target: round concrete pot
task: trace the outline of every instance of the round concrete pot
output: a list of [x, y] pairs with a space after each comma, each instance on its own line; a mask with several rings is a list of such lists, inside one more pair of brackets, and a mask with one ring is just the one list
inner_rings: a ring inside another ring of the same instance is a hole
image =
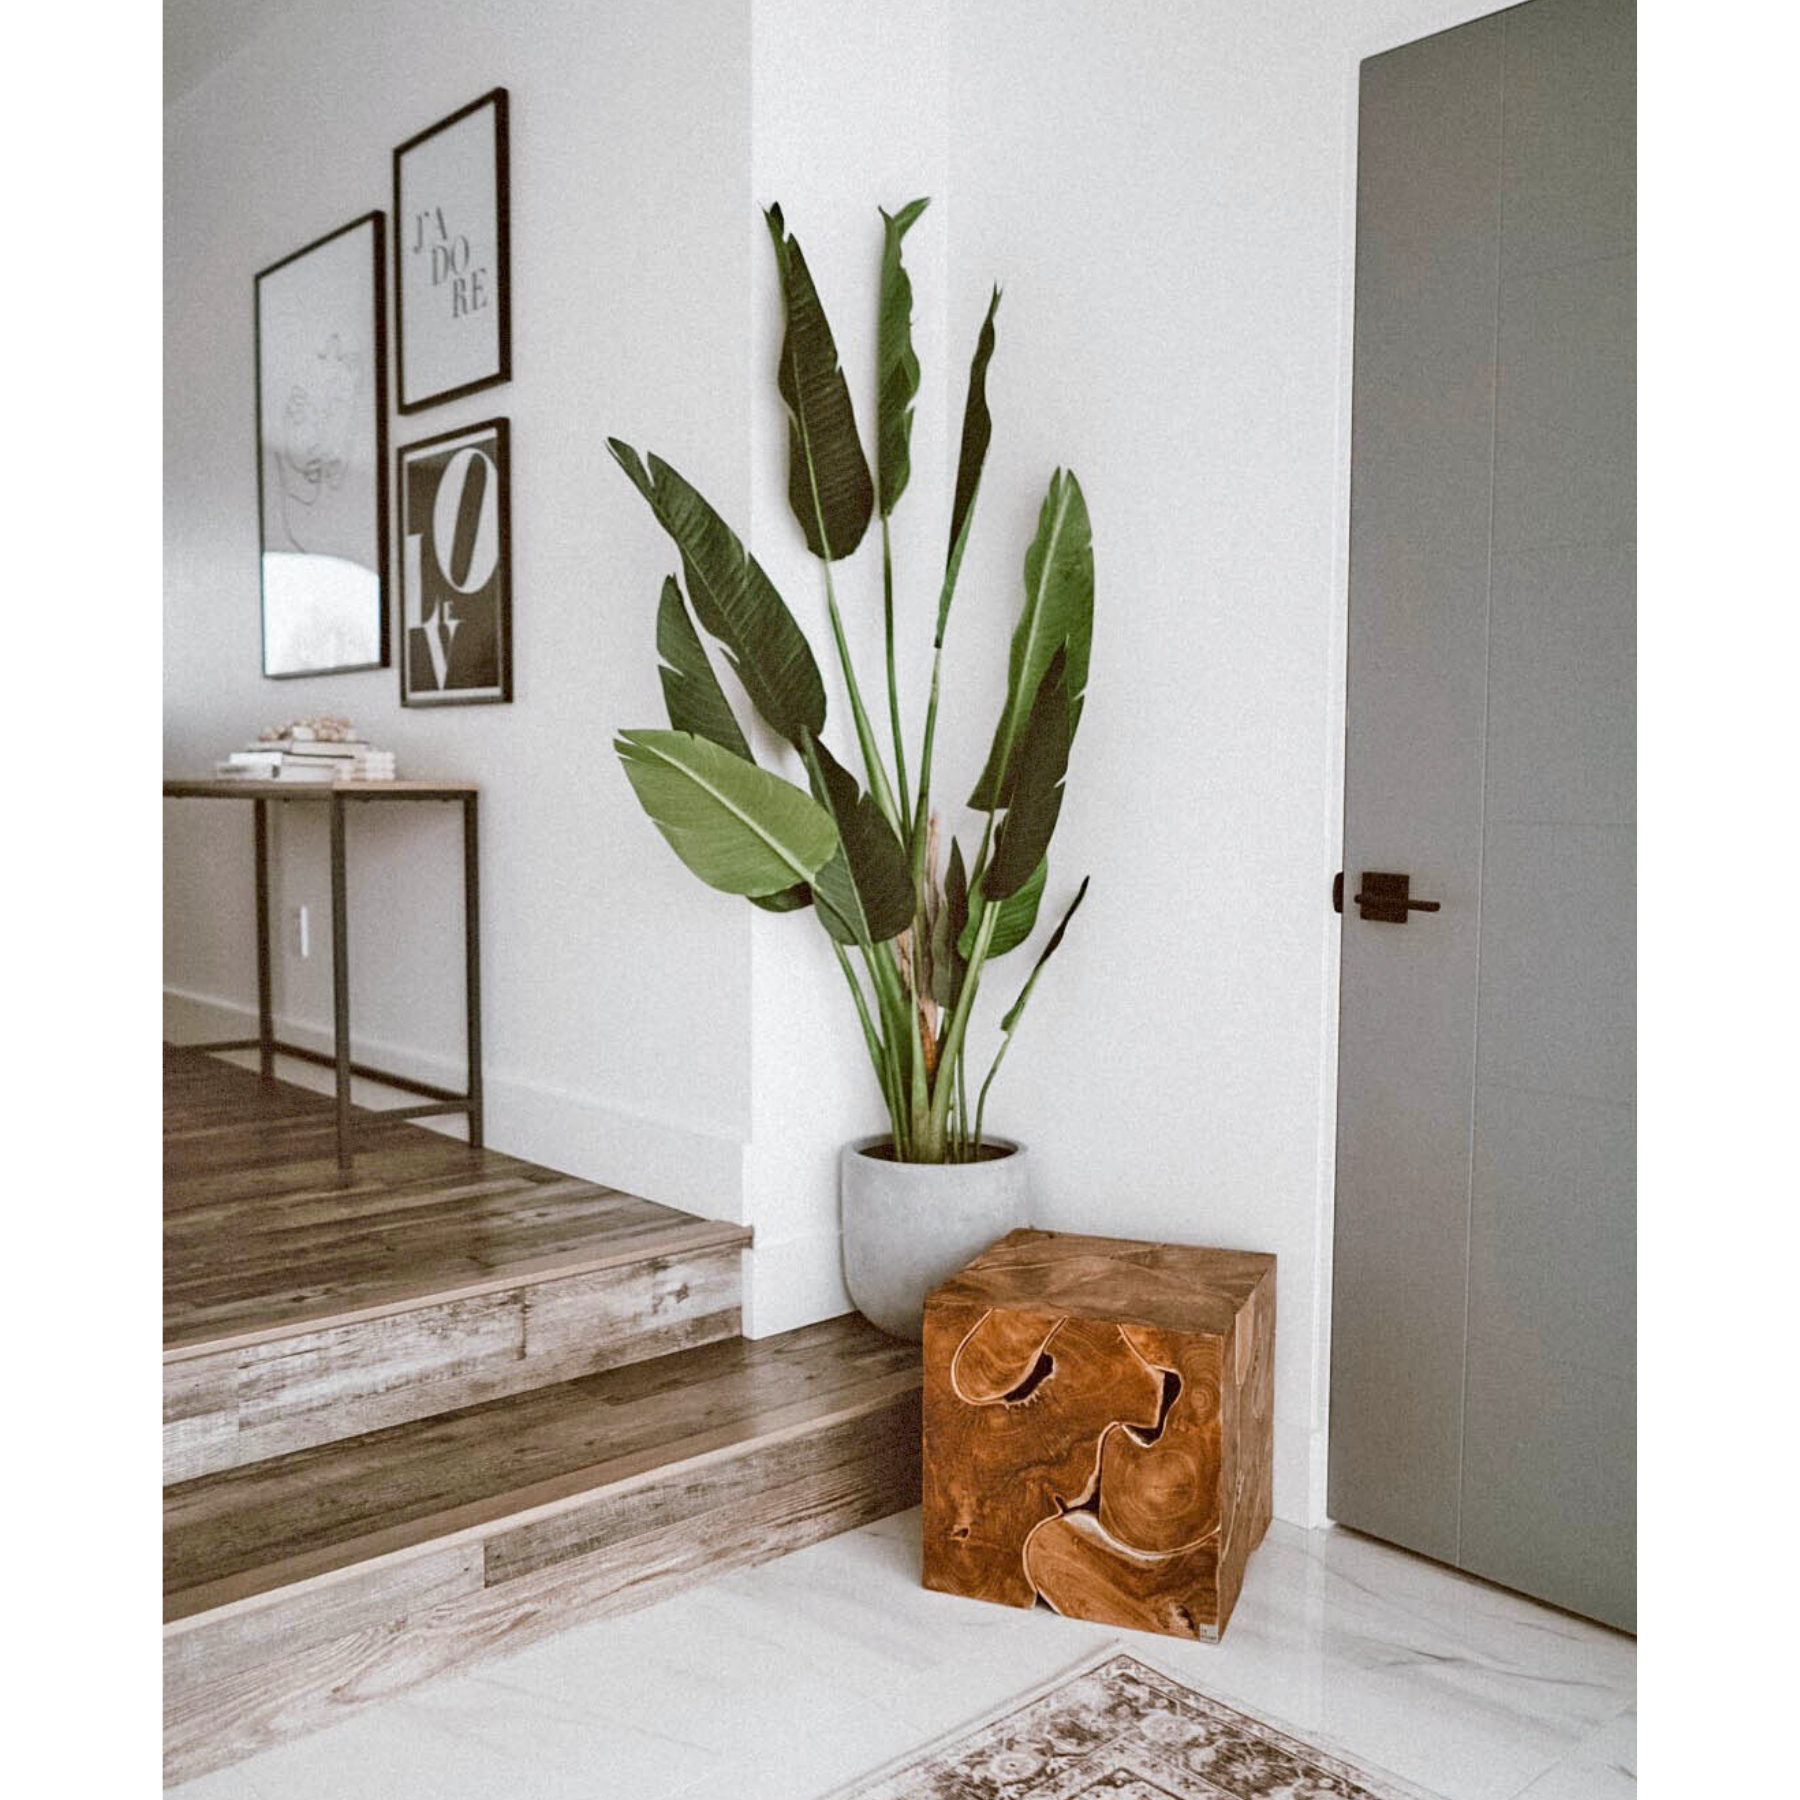
[[928, 1164], [896, 1162], [884, 1154], [891, 1140], [884, 1136], [846, 1145], [841, 1154], [842, 1239], [846, 1286], [859, 1311], [877, 1327], [897, 1337], [921, 1339], [925, 1296], [1006, 1233], [1028, 1222], [1028, 1173], [1026, 1148], [1005, 1139], [987, 1139], [987, 1147], [1003, 1152], [972, 1163]]

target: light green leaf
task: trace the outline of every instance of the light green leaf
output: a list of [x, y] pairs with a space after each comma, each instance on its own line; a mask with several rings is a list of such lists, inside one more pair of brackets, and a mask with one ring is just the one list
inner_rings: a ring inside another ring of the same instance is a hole
[[890, 217], [883, 208], [884, 240], [878, 323], [878, 419], [876, 445], [878, 504], [882, 517], [890, 516], [910, 477], [909, 453], [913, 403], [920, 384], [920, 368], [911, 340], [912, 287], [902, 261], [902, 239], [929, 204], [923, 197], [912, 202]]
[[1079, 720], [1088, 670], [1094, 599], [1094, 569], [1090, 523], [1081, 489], [1072, 472], [1056, 471], [1041, 509], [1037, 533], [1025, 559], [1025, 599], [1010, 648], [1007, 697], [984, 771], [968, 804], [986, 812], [999, 807], [1010, 779], [1009, 764], [1022, 735], [1046, 669], [1059, 650], [1064, 651], [1070, 704], [1069, 731], [1071, 742]]
[[647, 472], [634, 449], [616, 438], [607, 440], [613, 456], [653, 510], [681, 553], [689, 596], [701, 626], [718, 638], [752, 703], [771, 728], [797, 747], [824, 729], [826, 694], [810, 645], [770, 579], [703, 497], [673, 468], [652, 454]]
[[838, 834], [830, 815], [803, 790], [701, 737], [682, 731], [636, 730], [621, 732], [613, 743], [642, 806], [684, 863], [705, 883], [725, 892], [755, 897], [781, 893], [797, 882], [812, 880], [837, 850]]
[[814, 554], [829, 562], [846, 556], [858, 546], [871, 516], [875, 496], [857, 430], [851, 400], [828, 322], [797, 239], [786, 233], [779, 205], [770, 207], [766, 215], [784, 293], [786, 329], [778, 367], [778, 385], [790, 415], [789, 502]]
[[[1047, 858], [1042, 860], [1024, 884], [1001, 903], [987, 954], [989, 960], [1006, 954], [1028, 938], [1035, 926], [1047, 878]], [[966, 958], [972, 953], [976, 932], [972, 924], [965, 924], [959, 940], [960, 953]]]

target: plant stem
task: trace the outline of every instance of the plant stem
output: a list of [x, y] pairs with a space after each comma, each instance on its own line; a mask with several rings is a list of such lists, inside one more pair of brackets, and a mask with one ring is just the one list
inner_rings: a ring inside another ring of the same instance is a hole
[[859, 744], [861, 748], [872, 794], [885, 819], [898, 837], [905, 842], [900, 814], [861, 696], [835, 595], [830, 562], [823, 564], [829, 618], [846, 684]]
[[831, 939], [833, 950], [854, 999], [866, 1046], [883, 1091], [898, 1150], [903, 1121], [896, 1103], [898, 1097], [892, 1080], [893, 1070], [883, 1042], [876, 1030], [868, 1009], [866, 998], [842, 947], [835, 939]]
[[942, 650], [947, 632], [947, 623], [966, 547], [973, 510], [972, 502], [956, 540], [951, 547], [940, 592], [935, 630], [932, 673], [925, 727], [922, 741], [917, 805], [914, 815], [914, 866], [916, 887], [923, 861], [925, 832], [930, 810], [929, 801], [936, 723], [939, 703]]
[[1004, 1034], [1003, 1040], [979, 1092], [975, 1116], [975, 1141], [978, 1148], [980, 1143], [987, 1096], [990, 1088], [1012, 1041], [1013, 1033], [1009, 1031]]
[[896, 760], [896, 778], [898, 790], [903, 843], [909, 842], [912, 830], [908, 778], [900, 709], [895, 654], [895, 634], [892, 551], [888, 516], [884, 513], [881, 518], [883, 565], [884, 615], [887, 679], [891, 726]]
[[942, 1134], [970, 1012], [979, 986], [982, 969], [999, 917], [999, 907], [981, 896], [975, 943], [941, 1054], [931, 1106], [931, 1129], [934, 1135]]

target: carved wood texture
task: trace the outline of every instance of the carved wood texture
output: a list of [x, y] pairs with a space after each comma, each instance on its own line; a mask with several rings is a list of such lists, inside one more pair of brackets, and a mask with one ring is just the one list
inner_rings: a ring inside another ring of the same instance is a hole
[[1270, 1255], [1018, 1230], [929, 1297], [925, 1315], [923, 1541], [926, 1586], [1021, 1607], [1043, 1601], [1066, 1615], [1185, 1637], [1217, 1640], [1236, 1602], [1246, 1561], [1271, 1517], [1275, 1259]]

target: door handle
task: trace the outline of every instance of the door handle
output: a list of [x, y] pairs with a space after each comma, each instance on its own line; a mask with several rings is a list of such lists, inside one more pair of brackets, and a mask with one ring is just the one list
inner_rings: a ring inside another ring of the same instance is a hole
[[1363, 871], [1360, 892], [1353, 897], [1362, 918], [1369, 921], [1405, 924], [1411, 911], [1435, 913], [1441, 909], [1441, 902], [1416, 899], [1410, 896], [1410, 876], [1405, 873]]

